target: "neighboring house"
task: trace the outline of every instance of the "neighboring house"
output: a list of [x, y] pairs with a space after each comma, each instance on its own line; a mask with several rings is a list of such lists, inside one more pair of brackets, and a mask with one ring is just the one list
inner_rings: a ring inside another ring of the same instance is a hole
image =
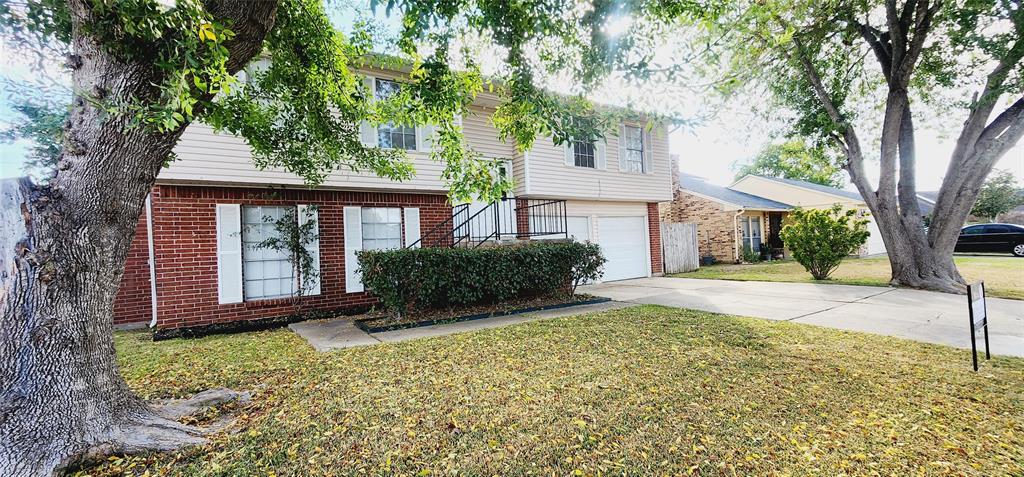
[[698, 249], [701, 256], [713, 256], [717, 261], [728, 262], [741, 261], [745, 249], [761, 254], [762, 244], [766, 244], [778, 254], [784, 249], [779, 234], [783, 216], [791, 209], [790, 205], [728, 188], [707, 183], [705, 179], [680, 172], [672, 201], [661, 205], [660, 212], [662, 221], [694, 223], [698, 225]]
[[[299, 177], [276, 168], [260, 171], [253, 166], [249, 148], [241, 138], [215, 132], [203, 123], [189, 126], [174, 151], [178, 158], [160, 173], [139, 222], [114, 310], [115, 324], [146, 322], [160, 328], [192, 327], [242, 320], [291, 316], [300, 302], [304, 310], [345, 311], [374, 303], [361, 284], [355, 254], [356, 250], [422, 246], [444, 246], [459, 241], [522, 239], [570, 236], [599, 243], [607, 259], [604, 281], [659, 275], [662, 266], [657, 203], [672, 198], [667, 136], [663, 127], [648, 131], [640, 123], [626, 122], [603, 142], [555, 146], [550, 138], [539, 138], [528, 152], [518, 152], [514, 145], [500, 141], [490, 118], [500, 98], [484, 92], [461, 120], [467, 143], [486, 157], [508, 159], [503, 169], [515, 179], [514, 198], [477, 216], [478, 223], [468, 224], [465, 220], [487, 204], [450, 205], [440, 176], [444, 165], [429, 160], [431, 127], [360, 127], [363, 142], [377, 146], [406, 148], [417, 170], [416, 178], [400, 183], [343, 169], [331, 174], [321, 186], [310, 190]], [[276, 232], [263, 218], [280, 216], [290, 208], [301, 211], [299, 221], [309, 214], [318, 221], [319, 240], [310, 247], [320, 269], [309, 296], [294, 298], [296, 278], [286, 256], [252, 246]], [[379, 95], [393, 87], [402, 75], [394, 70], [366, 69], [367, 81]], [[499, 219], [479, 222], [480, 218], [501, 212]]]
[[698, 224], [698, 246], [701, 256], [713, 256], [717, 261], [730, 262], [742, 261], [745, 251], [778, 258], [786, 255], [785, 246], [779, 234], [789, 212], [795, 207], [810, 208], [826, 208], [838, 204], [848, 209], [853, 209], [869, 219], [868, 228], [872, 236], [857, 254], [862, 256], [883, 253], [885, 248], [875, 223], [870, 218], [866, 204], [857, 193], [803, 181], [754, 175], [747, 175], [727, 187], [713, 185], [696, 176], [680, 173], [674, 185], [674, 197], [670, 203], [660, 204], [661, 219], [666, 222], [689, 222]]
[[885, 253], [886, 249], [877, 225], [871, 216], [866, 203], [858, 193], [805, 181], [754, 175], [747, 175], [734, 182], [729, 188], [803, 208], [827, 208], [839, 203], [844, 209], [855, 209], [860, 216], [868, 220], [867, 229], [871, 233], [866, 243], [857, 254], [863, 256]]

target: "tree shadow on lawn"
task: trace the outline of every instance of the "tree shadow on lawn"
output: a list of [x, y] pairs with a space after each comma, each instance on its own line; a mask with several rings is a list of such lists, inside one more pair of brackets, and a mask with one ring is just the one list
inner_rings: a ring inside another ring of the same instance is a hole
[[[415, 474], [420, 472], [518, 475], [614, 472], [641, 473], [853, 473], [1012, 473], [1024, 471], [1024, 360], [1000, 358], [977, 374], [970, 372], [967, 353], [950, 348], [815, 327], [651, 306], [644, 306], [450, 336], [318, 354], [287, 331], [152, 343], [136, 342], [131, 334], [117, 337], [123, 367], [131, 385], [159, 395], [178, 395], [217, 385], [254, 391], [253, 401], [236, 433], [219, 436], [211, 445], [174, 454], [128, 458], [119, 465], [190, 475], [257, 474]], [[113, 474], [113, 463], [91, 471], [95, 475]]]

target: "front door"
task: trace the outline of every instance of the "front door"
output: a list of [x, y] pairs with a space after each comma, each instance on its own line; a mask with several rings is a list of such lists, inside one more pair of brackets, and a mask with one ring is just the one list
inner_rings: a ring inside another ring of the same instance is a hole
[[779, 250], [784, 248], [784, 245], [780, 235], [782, 224], [782, 212], [771, 212], [768, 214], [769, 232], [768, 243], [770, 248], [773, 250]]

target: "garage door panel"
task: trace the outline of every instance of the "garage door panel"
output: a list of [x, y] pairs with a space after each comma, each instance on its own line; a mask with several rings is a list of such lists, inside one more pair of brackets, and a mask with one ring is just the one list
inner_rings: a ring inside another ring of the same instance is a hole
[[603, 281], [609, 281], [643, 277], [647, 277], [647, 242], [645, 217], [598, 217], [598, 242], [607, 260], [603, 277]]

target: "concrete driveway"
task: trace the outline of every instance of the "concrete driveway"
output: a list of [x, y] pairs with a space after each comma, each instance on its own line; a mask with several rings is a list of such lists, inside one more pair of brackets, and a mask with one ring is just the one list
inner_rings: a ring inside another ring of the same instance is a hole
[[[969, 322], [966, 297], [935, 292], [879, 287], [794, 283], [756, 282], [656, 277], [605, 283], [581, 287], [579, 291], [624, 302], [659, 305], [809, 324], [897, 337], [970, 349]], [[1024, 357], [1024, 301], [988, 298], [991, 349], [994, 354]]]

